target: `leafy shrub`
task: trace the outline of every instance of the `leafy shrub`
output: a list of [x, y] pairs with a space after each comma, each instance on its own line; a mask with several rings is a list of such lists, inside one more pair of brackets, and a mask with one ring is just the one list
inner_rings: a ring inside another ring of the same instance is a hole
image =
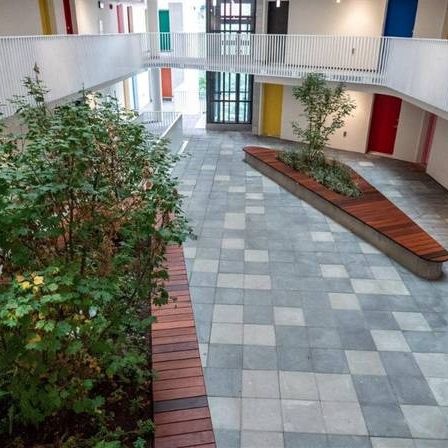
[[[64, 425], [77, 419], [87, 425], [80, 425], [64, 446], [93, 446], [95, 440], [108, 447], [110, 443], [133, 443], [140, 448], [152, 424], [139, 419], [148, 409], [148, 385], [150, 380], [148, 332], [152, 319], [149, 315], [149, 303], [162, 304], [169, 298], [164, 286], [167, 275], [164, 265], [166, 244], [183, 242], [190, 232], [170, 170], [175, 159], [170, 155], [164, 141], [157, 141], [134, 120], [135, 114], [120, 108], [116, 99], [84, 92], [81, 99], [50, 109], [45, 102], [46, 89], [36, 73], [36, 77], [24, 80], [33, 104], [23, 97], [14, 98], [21, 124], [21, 131], [14, 134], [0, 133], [0, 264], [3, 270], [0, 285], [0, 432], [13, 440], [15, 435], [35, 428], [42, 440], [53, 442], [64, 436]], [[120, 426], [113, 420], [124, 408], [135, 417]], [[59, 435], [49, 434], [56, 428]]]
[[304, 173], [331, 190], [343, 195], [353, 197], [358, 197], [361, 193], [358, 187], [352, 178], [351, 172], [349, 168], [335, 160], [328, 160], [323, 156], [310, 158], [309, 153], [305, 150], [295, 150], [293, 151], [285, 151], [279, 153], [279, 159], [296, 170]]

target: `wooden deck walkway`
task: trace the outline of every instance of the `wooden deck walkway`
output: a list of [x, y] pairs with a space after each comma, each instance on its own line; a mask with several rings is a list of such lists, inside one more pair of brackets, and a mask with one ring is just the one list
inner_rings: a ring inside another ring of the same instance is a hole
[[393, 241], [422, 259], [433, 262], [443, 262], [448, 261], [448, 251], [443, 247], [388, 199], [357, 173], [355, 177], [362, 194], [359, 198], [346, 197], [331, 191], [310, 177], [296, 171], [284, 163], [278, 160], [276, 149], [248, 146], [244, 151], [267, 164], [297, 182], [302, 186], [330, 202], [360, 221], [386, 236]]
[[161, 307], [152, 306], [152, 314], [157, 317], [157, 322], [152, 327], [152, 356], [153, 368], [159, 376], [153, 383], [154, 421], [156, 425], [155, 438], [155, 448], [215, 448], [215, 443], [202, 369], [184, 258], [182, 246], [170, 246], [167, 253], [168, 269], [170, 278], [167, 287], [171, 298], [177, 299]]

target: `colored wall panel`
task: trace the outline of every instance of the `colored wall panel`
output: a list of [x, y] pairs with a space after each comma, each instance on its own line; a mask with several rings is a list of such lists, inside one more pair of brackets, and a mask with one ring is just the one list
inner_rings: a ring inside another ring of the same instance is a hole
[[74, 34], [73, 22], [72, 15], [70, 0], [63, 0], [64, 15], [65, 19], [66, 30], [67, 34]]
[[[159, 29], [160, 33], [170, 33], [170, 21], [169, 10], [159, 10]], [[166, 35], [161, 35], [160, 38], [161, 40], [160, 45], [161, 51], [169, 51], [171, 48], [170, 36]]]
[[376, 94], [374, 101], [368, 147], [368, 150], [388, 154], [393, 154], [401, 106], [401, 99], [392, 96]]
[[39, 5], [41, 20], [42, 30], [43, 34], [48, 35], [52, 34], [51, 22], [50, 15], [50, 9], [47, 0], [39, 0]]
[[263, 135], [275, 137], [280, 137], [281, 129], [283, 94], [283, 86], [274, 84], [264, 84], [263, 113], [263, 129], [262, 131]]
[[408, 37], [412, 37], [417, 9], [418, 0], [389, 0], [387, 10], [386, 20], [384, 32], [384, 36]]
[[162, 68], [161, 71], [162, 93], [162, 97], [165, 98], [171, 98], [173, 97], [172, 86], [172, 76], [171, 69], [169, 68]]
[[124, 24], [123, 9], [123, 5], [119, 4], [121, 5], [117, 5], [117, 14], [118, 28], [118, 32], [120, 33], [124, 33]]

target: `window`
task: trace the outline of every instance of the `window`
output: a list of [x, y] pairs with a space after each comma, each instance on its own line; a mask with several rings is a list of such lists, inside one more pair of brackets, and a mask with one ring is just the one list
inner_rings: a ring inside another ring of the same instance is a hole
[[[248, 74], [207, 72], [207, 119], [208, 123], [250, 124], [252, 120], [252, 104], [253, 76]], [[216, 6], [213, 6], [213, 0], [207, 0], [207, 32], [214, 33], [253, 33], [255, 29], [255, 12], [256, 0], [216, 0]], [[228, 48], [231, 43], [229, 42], [226, 49], [227, 54], [232, 54], [232, 48]]]

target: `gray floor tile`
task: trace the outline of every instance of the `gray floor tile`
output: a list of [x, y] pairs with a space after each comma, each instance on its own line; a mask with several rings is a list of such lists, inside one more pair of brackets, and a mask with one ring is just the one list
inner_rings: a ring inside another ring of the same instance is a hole
[[238, 369], [228, 369], [207, 367], [205, 370], [205, 380], [208, 394], [214, 396], [239, 397], [241, 396], [242, 384], [242, 371]]
[[265, 399], [243, 398], [242, 401], [242, 426], [243, 430], [280, 431], [282, 430], [282, 415], [280, 403], [280, 400], [274, 399]]
[[391, 352], [379, 352], [385, 370], [388, 375], [405, 376], [422, 376], [422, 372], [414, 358], [413, 353]]
[[308, 347], [309, 343], [308, 342], [307, 332], [305, 327], [291, 326], [276, 326], [275, 327], [277, 346], [294, 347]]
[[304, 400], [309, 400], [314, 401], [319, 399], [319, 394], [316, 382], [315, 375], [311, 373], [292, 371], [280, 371], [279, 375], [281, 399]]
[[237, 369], [242, 369], [243, 365], [243, 346], [239, 345], [213, 344], [209, 344], [207, 363], [208, 367], [222, 368]]
[[243, 370], [242, 375], [242, 397], [261, 398], [280, 398], [279, 379], [279, 374], [277, 370]]
[[284, 448], [284, 440], [282, 432], [245, 431], [244, 431], [243, 431], [241, 435], [241, 448]]
[[278, 364], [277, 361], [277, 351], [275, 347], [264, 346], [244, 345], [243, 350], [243, 363], [244, 369], [253, 369], [270, 370], [277, 369]]
[[372, 448], [371, 442], [368, 437], [364, 436], [340, 435], [328, 434], [328, 444], [329, 448]]
[[343, 350], [323, 349], [315, 349], [311, 349], [312, 367], [315, 372], [324, 373], [349, 373], [347, 361]]
[[434, 406], [420, 406], [402, 405], [401, 408], [405, 417], [413, 437], [421, 438], [448, 439], [448, 429], [447, 422], [439, 408]]
[[399, 406], [394, 404], [387, 404], [381, 405], [369, 404], [367, 405], [361, 405], [364, 418], [368, 429], [369, 435], [381, 437], [409, 437], [412, 436]]
[[217, 448], [240, 448], [240, 431], [235, 430], [218, 429], [214, 431]]
[[282, 408], [284, 432], [298, 432], [321, 433], [325, 433], [325, 426], [321, 407], [318, 401], [283, 400], [282, 400]]
[[364, 404], [393, 404], [397, 402], [397, 400], [386, 376], [360, 375], [353, 375], [353, 381], [359, 401]]
[[311, 350], [307, 348], [296, 348], [288, 346], [281, 346], [277, 348], [278, 358], [278, 366], [280, 370], [303, 371], [308, 372], [312, 372], [313, 368], [311, 356]]
[[285, 448], [296, 448], [300, 447], [313, 448], [328, 448], [328, 441], [326, 435], [322, 434], [312, 434], [292, 432], [285, 432], [284, 434]]
[[244, 323], [249, 324], [273, 324], [273, 311], [272, 307], [268, 306], [244, 305], [244, 311], [243, 315]]
[[315, 327], [309, 327], [307, 330], [309, 345], [314, 348], [342, 348], [342, 345], [339, 333], [335, 328]]
[[367, 430], [361, 410], [361, 409], [358, 403], [325, 402], [322, 403], [322, 404], [323, 414], [327, 431], [331, 434], [364, 435], [368, 434]]
[[400, 404], [423, 405], [435, 405], [437, 404], [429, 386], [426, 380], [422, 377], [410, 377], [394, 376], [389, 378], [390, 383], [397, 398]]

